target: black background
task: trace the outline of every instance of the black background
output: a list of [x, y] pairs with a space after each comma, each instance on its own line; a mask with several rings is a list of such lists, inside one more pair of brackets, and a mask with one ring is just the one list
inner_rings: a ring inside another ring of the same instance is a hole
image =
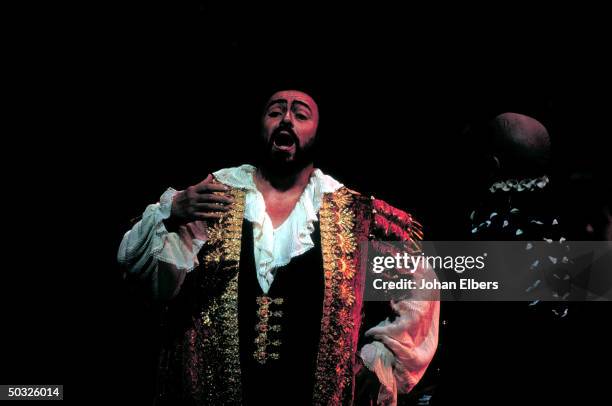
[[[461, 239], [473, 193], [482, 175], [466, 130], [507, 110], [531, 115], [549, 127], [554, 149], [554, 173], [560, 185], [568, 185], [556, 208], [570, 213], [569, 221], [576, 221], [609, 183], [606, 120], [609, 82], [605, 75], [605, 29], [596, 10], [585, 11], [516, 7], [499, 10], [481, 9], [388, 9], [381, 6], [314, 7], [310, 4], [252, 6], [194, 3], [185, 6], [157, 3], [106, 6], [89, 10], [29, 10], [24, 24], [12, 31], [17, 64], [11, 80], [17, 91], [12, 104], [19, 112], [3, 165], [9, 208], [5, 211], [6, 235], [15, 242], [5, 254], [2, 313], [4, 319], [1, 378], [3, 383], [63, 383], [69, 395], [147, 402], [152, 393], [156, 350], [156, 312], [122, 281], [114, 255], [129, 223], [170, 186], [179, 189], [202, 180], [210, 171], [249, 161], [251, 144], [258, 131], [263, 100], [280, 85], [310, 88], [321, 105], [323, 149], [317, 166], [352, 188], [376, 196], [413, 213], [424, 224], [426, 239]], [[610, 308], [607, 303], [575, 303], [563, 321], [525, 310], [526, 304], [443, 304], [439, 352], [424, 382], [435, 386], [432, 403], [496, 403], [509, 397], [527, 403], [567, 400], [569, 395], [594, 400], [604, 393], [610, 335], [606, 328]], [[574, 172], [594, 173], [603, 183], [578, 191], [568, 183]]]

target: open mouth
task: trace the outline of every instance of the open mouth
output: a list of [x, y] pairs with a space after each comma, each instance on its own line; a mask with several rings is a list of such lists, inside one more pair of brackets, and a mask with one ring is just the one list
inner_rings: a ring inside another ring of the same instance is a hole
[[294, 137], [290, 132], [285, 130], [280, 130], [274, 137], [273, 142], [274, 146], [280, 149], [288, 149], [292, 147], [295, 143]]

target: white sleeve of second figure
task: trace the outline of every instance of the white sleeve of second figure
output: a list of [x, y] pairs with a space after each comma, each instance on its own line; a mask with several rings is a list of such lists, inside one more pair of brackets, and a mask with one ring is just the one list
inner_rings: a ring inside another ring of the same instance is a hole
[[[166, 228], [163, 221], [170, 216], [172, 200], [177, 191], [170, 187], [161, 197], [159, 203], [149, 205], [144, 212], [141, 220], [132, 227], [124, 236], [120, 245], [118, 255], [118, 261], [125, 267], [128, 274], [152, 281], [154, 291], [158, 291], [158, 284], [160, 280], [172, 280], [180, 285], [186, 274], [198, 266], [197, 255], [207, 239], [206, 222], [196, 221], [179, 227], [176, 232], [169, 232]], [[167, 274], [163, 279], [161, 273]]]

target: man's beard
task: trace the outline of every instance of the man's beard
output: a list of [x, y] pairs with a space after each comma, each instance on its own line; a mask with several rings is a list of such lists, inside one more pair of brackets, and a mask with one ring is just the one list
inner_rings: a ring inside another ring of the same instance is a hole
[[[258, 163], [260, 167], [270, 173], [278, 175], [291, 175], [295, 174], [313, 162], [315, 148], [314, 148], [314, 141], [306, 145], [300, 145], [300, 142], [294, 131], [290, 128], [281, 126], [275, 129], [267, 143], [264, 140], [259, 143]], [[295, 149], [293, 155], [279, 148], [290, 148], [292, 145]]]

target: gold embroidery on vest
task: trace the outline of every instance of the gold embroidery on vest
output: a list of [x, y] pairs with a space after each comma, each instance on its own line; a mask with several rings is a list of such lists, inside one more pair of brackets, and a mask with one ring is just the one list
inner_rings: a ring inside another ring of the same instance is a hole
[[[203, 257], [204, 265], [202, 271], [206, 273], [203, 278], [212, 278], [216, 282], [223, 284], [223, 292], [210, 303], [201, 313], [201, 323], [206, 329], [202, 344], [206, 365], [205, 376], [209, 399], [215, 399], [223, 403], [241, 404], [241, 393], [238, 324], [238, 271], [240, 257], [242, 226], [245, 198], [245, 192], [238, 189], [232, 189], [226, 192], [234, 197], [234, 203], [230, 206], [230, 210], [224, 213], [223, 217], [208, 229], [207, 251]], [[224, 390], [215, 387], [214, 383], [221, 379]]]
[[272, 298], [266, 295], [256, 297], [256, 302], [259, 306], [257, 313], [259, 321], [254, 328], [258, 334], [255, 339], [256, 349], [253, 355], [256, 360], [261, 364], [265, 364], [268, 359], [279, 360], [280, 354], [276, 352], [270, 352], [268, 346], [277, 347], [281, 346], [281, 341], [277, 339], [270, 340], [269, 333], [281, 331], [281, 325], [273, 325], [269, 323], [271, 317], [282, 317], [283, 313], [282, 310], [270, 310], [271, 305], [279, 306], [283, 304], [284, 298]]
[[355, 275], [355, 263], [353, 255], [356, 249], [356, 239], [353, 231], [355, 224], [354, 214], [351, 210], [354, 198], [349, 190], [344, 188], [332, 194], [324, 196], [320, 212], [321, 241], [323, 257], [325, 291], [321, 327], [321, 337], [317, 362], [314, 404], [340, 404], [343, 391], [352, 380], [351, 358], [354, 350], [350, 335], [354, 326], [351, 313], [355, 298], [351, 281]]

